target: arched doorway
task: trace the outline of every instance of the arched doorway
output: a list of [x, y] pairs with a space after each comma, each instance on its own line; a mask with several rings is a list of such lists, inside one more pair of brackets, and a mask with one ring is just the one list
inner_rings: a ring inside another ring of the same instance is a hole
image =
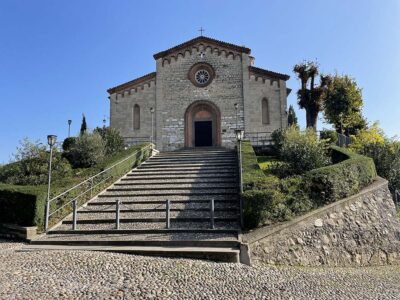
[[221, 134], [220, 136], [221, 118], [220, 111], [216, 105], [209, 101], [196, 101], [188, 107], [185, 113], [185, 147], [198, 147], [221, 146]]

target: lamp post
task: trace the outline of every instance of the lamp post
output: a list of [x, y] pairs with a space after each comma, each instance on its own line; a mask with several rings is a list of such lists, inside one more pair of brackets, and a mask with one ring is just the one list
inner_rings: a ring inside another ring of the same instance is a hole
[[69, 119], [68, 122], [68, 137], [70, 137], [70, 129], [72, 121], [72, 120]]
[[151, 117], [151, 142], [153, 145], [154, 133], [154, 114], [155, 110], [152, 106], [150, 109]]
[[238, 108], [238, 103], [235, 103], [234, 105], [236, 113], [236, 130], [240, 129], [238, 127], [238, 110], [239, 106]]
[[55, 145], [57, 138], [57, 136], [55, 135], [48, 135], [47, 138], [48, 145], [50, 146], [49, 168], [48, 175], [48, 187], [47, 196], [45, 218], [45, 229], [47, 232], [48, 226], [49, 213], [50, 205], [50, 198], [51, 182], [52, 158], [53, 146]]
[[[235, 134], [237, 142], [239, 166], [239, 180], [240, 194], [244, 193], [243, 192], [243, 186], [242, 167], [242, 161], [241, 146], [241, 142], [243, 139], [244, 135], [244, 131], [239, 129], [235, 129]], [[240, 219], [241, 227], [243, 228], [244, 223], [243, 220], [243, 204], [242, 195], [240, 195]]]
[[103, 129], [105, 129], [106, 125], [106, 118], [104, 115], [103, 122]]

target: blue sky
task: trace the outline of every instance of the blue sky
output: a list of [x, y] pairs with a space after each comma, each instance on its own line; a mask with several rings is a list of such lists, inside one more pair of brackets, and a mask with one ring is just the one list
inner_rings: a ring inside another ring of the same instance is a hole
[[[390, 0], [315, 1], [216, 1], [205, 0], [199, 1], [149, 1], [57, 0], [0, 0], [0, 163], [8, 162], [20, 139], [27, 138], [44, 141], [48, 133], [58, 134], [60, 141], [67, 135], [67, 120], [72, 118], [72, 133], [78, 133], [82, 112], [86, 115], [89, 127], [93, 128], [102, 124], [103, 116], [108, 116], [109, 109], [106, 89], [155, 70], [153, 54], [200, 35], [198, 30], [201, 25], [206, 29], [205, 35], [225, 41], [249, 47], [256, 59], [256, 66], [291, 75], [288, 86], [294, 90], [287, 101], [297, 108], [295, 92], [300, 85], [292, 72], [293, 65], [305, 59], [317, 59], [323, 72], [337, 72], [353, 76], [363, 90], [365, 106], [364, 113], [369, 121], [379, 120], [382, 127], [389, 136], [400, 135], [400, 77], [400, 1]], [[297, 110], [300, 123], [305, 124], [305, 111]], [[321, 123], [319, 127], [330, 127]]]

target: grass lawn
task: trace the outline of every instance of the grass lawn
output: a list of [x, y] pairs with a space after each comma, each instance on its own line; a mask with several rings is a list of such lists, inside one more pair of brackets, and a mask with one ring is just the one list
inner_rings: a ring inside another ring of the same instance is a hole
[[275, 156], [257, 156], [257, 160], [260, 167], [264, 172], [264, 173], [268, 175], [270, 174], [268, 170], [268, 169], [272, 162], [275, 162], [280, 160]]

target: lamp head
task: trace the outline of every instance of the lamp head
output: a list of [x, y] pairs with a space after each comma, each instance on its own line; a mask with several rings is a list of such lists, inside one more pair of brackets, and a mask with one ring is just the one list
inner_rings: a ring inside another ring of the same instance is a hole
[[151, 107], [150, 110], [151, 113], [155, 113], [153, 112], [155, 111], [153, 107]]
[[55, 135], [48, 135], [47, 138], [48, 144], [51, 148], [52, 147], [55, 145], [57, 138], [57, 136]]
[[234, 104], [235, 110], [238, 110], [238, 103], [236, 103]]
[[244, 136], [244, 130], [238, 129], [235, 130], [235, 134], [237, 141], [239, 141], [243, 140]]
[[72, 121], [73, 120], [68, 120], [68, 124], [71, 125]]

